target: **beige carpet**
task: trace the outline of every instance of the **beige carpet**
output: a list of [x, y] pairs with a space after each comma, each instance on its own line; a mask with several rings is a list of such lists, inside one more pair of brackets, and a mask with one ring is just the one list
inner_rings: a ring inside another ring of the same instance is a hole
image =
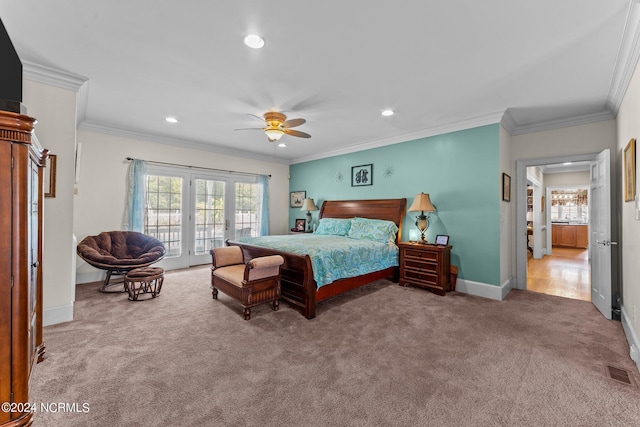
[[276, 313], [267, 305], [254, 308], [251, 321], [243, 320], [240, 306], [223, 294], [214, 302], [209, 289], [209, 269], [205, 267], [167, 273], [160, 298], [130, 303], [125, 294], [99, 294], [99, 283], [78, 286], [74, 322], [44, 328], [48, 359], [36, 366], [31, 382], [33, 403], [54, 402], [86, 404], [87, 412], [36, 413], [35, 426], [397, 426], [424, 425], [441, 426], [560, 426], [640, 425], [640, 391], [636, 386], [624, 385], [606, 376], [605, 363], [631, 371], [635, 384], [639, 379], [619, 322], [605, 320], [590, 303], [516, 290], [501, 302], [453, 292], [441, 297], [417, 288], [404, 288], [383, 280], [320, 304], [317, 318], [307, 321], [284, 302]]

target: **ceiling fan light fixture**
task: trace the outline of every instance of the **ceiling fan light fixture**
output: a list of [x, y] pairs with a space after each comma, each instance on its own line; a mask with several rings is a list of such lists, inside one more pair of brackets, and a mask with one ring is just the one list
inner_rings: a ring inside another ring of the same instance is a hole
[[267, 135], [270, 142], [276, 141], [280, 139], [284, 133], [282, 130], [278, 129], [265, 129], [264, 131]]
[[265, 41], [261, 36], [253, 34], [250, 34], [244, 37], [244, 44], [249, 47], [255, 49], [259, 49], [265, 46]]

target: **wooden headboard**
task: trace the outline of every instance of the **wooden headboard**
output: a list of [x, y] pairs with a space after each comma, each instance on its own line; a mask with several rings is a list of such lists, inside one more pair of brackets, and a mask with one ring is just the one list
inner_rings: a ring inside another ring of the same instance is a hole
[[402, 232], [402, 226], [406, 210], [406, 197], [399, 199], [356, 200], [330, 200], [324, 201], [320, 210], [319, 218], [349, 218], [358, 217], [374, 219], [381, 219], [394, 222], [398, 227], [398, 232], [397, 241], [401, 240]]

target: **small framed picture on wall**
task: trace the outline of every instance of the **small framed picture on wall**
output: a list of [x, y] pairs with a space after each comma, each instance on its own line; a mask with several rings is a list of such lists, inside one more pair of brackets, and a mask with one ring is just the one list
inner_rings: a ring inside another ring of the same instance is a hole
[[351, 187], [364, 186], [371, 186], [373, 183], [373, 164], [368, 164], [366, 165], [353, 166], [352, 168]]
[[511, 185], [511, 179], [509, 175], [503, 172], [502, 177], [502, 200], [508, 202], [510, 202]]
[[304, 201], [306, 197], [306, 191], [293, 191], [295, 192], [290, 192], [290, 207], [295, 208], [301, 208], [303, 205]]

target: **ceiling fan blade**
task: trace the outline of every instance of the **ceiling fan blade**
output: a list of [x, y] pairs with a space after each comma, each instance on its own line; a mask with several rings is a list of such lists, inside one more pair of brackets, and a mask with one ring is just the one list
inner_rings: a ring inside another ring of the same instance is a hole
[[285, 129], [286, 128], [291, 128], [299, 126], [307, 122], [306, 121], [306, 120], [302, 118], [298, 118], [296, 119], [291, 119], [284, 122]]
[[265, 119], [264, 118], [253, 114], [247, 113], [248, 116], [255, 118], [264, 123], [265, 121]]
[[295, 130], [285, 129], [285, 131], [284, 132], [288, 135], [294, 136], [296, 137], [309, 138], [312, 136], [308, 134], [307, 133]]

